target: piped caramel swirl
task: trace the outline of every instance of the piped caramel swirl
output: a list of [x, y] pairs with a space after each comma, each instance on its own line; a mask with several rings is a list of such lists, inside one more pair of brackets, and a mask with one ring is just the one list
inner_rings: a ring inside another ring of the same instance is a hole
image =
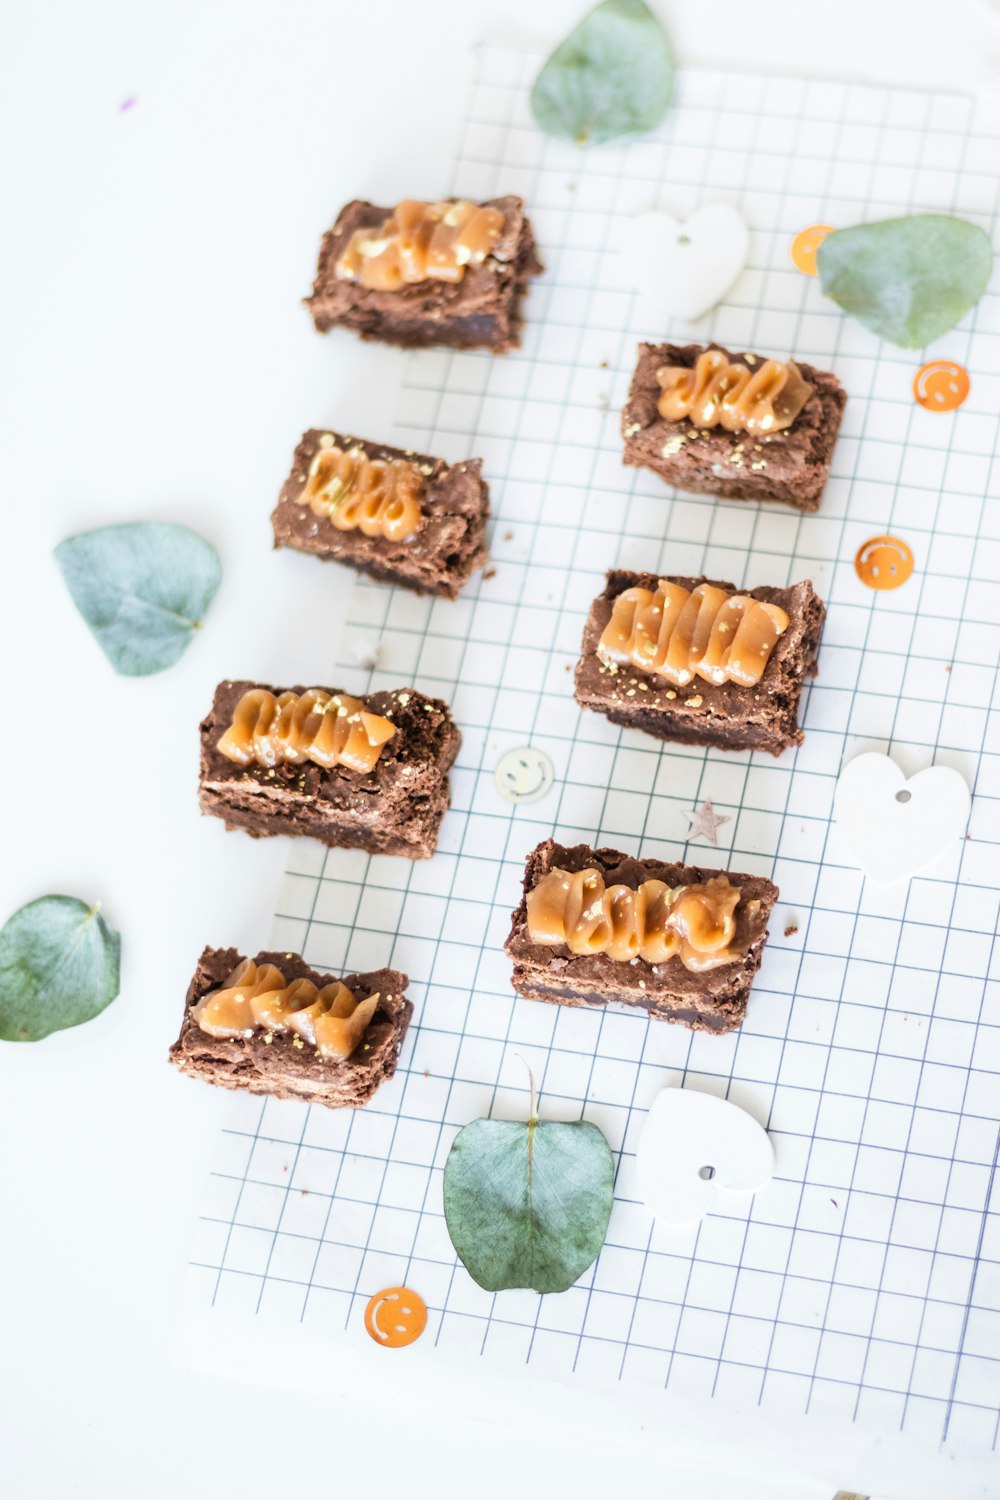
[[771, 434], [788, 428], [803, 409], [813, 390], [792, 361], [765, 360], [757, 370], [732, 362], [718, 349], [707, 349], [699, 355], [694, 367], [664, 366], [655, 374], [662, 391], [657, 403], [660, 416], [672, 421], [688, 419], [699, 429], [720, 426], [729, 431], [760, 435]]
[[480, 266], [491, 252], [504, 227], [504, 215], [498, 208], [482, 206], [463, 200], [429, 202], [404, 199], [380, 225], [356, 229], [335, 265], [336, 277], [358, 282], [372, 291], [398, 291], [402, 286], [431, 279], [455, 284], [462, 280], [467, 266]]
[[233, 722], [218, 741], [217, 748], [222, 755], [242, 765], [256, 764], [271, 768], [280, 763], [312, 762], [328, 770], [340, 765], [364, 773], [372, 771], [386, 743], [397, 731], [389, 719], [367, 712], [362, 701], [346, 694], [332, 696], [323, 689], [310, 689], [300, 695], [287, 691], [276, 696], [265, 688], [253, 688], [242, 696], [234, 711]]
[[422, 523], [422, 504], [427, 482], [416, 464], [399, 459], [370, 459], [358, 445], [344, 450], [327, 437], [313, 457], [299, 502], [343, 531], [358, 529], [367, 537], [382, 537], [393, 542], [406, 542], [415, 535]]
[[640, 586], [627, 589], [614, 600], [611, 617], [601, 636], [596, 652], [605, 663], [628, 664], [661, 676], [677, 686], [687, 686], [696, 675], [715, 686], [730, 682], [746, 687], [758, 684], [778, 639], [789, 626], [789, 616], [780, 607], [703, 583], [691, 591], [661, 579], [654, 592]]
[[622, 884], [606, 887], [602, 874], [592, 867], [575, 873], [557, 867], [549, 871], [527, 895], [527, 922], [530, 941], [544, 945], [565, 946], [576, 956], [603, 954], [620, 963], [639, 958], [651, 964], [660, 964], [676, 956], [691, 972], [703, 972], [730, 963], [743, 956], [743, 951], [733, 947], [736, 927], [734, 913], [742, 894], [723, 874], [699, 885], [671, 887], [659, 880], [646, 880], [636, 888]]
[[312, 1047], [325, 1059], [340, 1060], [348, 1059], [359, 1046], [381, 999], [378, 993], [359, 1001], [350, 989], [337, 980], [319, 988], [311, 981], [302, 977], [289, 984], [280, 968], [270, 963], [258, 965], [250, 958], [243, 960], [219, 989], [211, 991], [193, 1007], [193, 1015], [201, 1030], [214, 1037], [250, 1039], [260, 1029], [271, 1035], [290, 1034]]

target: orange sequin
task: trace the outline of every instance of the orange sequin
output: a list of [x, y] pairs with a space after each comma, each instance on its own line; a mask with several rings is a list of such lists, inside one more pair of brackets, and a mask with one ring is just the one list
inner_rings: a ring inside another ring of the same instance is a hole
[[427, 1321], [427, 1308], [422, 1298], [407, 1287], [391, 1287], [382, 1290], [371, 1298], [366, 1308], [364, 1318], [366, 1330], [375, 1342], [385, 1347], [396, 1348], [411, 1344], [424, 1332]]
[[960, 406], [968, 396], [970, 388], [969, 375], [963, 367], [951, 361], [935, 360], [923, 365], [914, 377], [913, 390], [916, 402], [927, 410], [937, 412], [949, 412]]
[[910, 547], [901, 539], [889, 536], [880, 536], [868, 540], [859, 549], [855, 558], [855, 569], [862, 582], [876, 590], [890, 590], [899, 587], [910, 578], [914, 567], [914, 559]]
[[834, 226], [823, 224], [817, 224], [808, 227], [799, 232], [793, 240], [790, 249], [791, 259], [796, 268], [805, 275], [814, 276], [818, 274], [816, 255], [819, 247], [828, 235], [833, 232]]

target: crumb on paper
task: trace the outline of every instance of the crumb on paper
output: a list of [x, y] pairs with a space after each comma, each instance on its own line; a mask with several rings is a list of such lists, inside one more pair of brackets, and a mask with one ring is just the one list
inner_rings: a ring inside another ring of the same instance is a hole
[[505, 542], [509, 542], [513, 540], [514, 536], [514, 532], [509, 530], [503, 534], [502, 540]]
[[784, 935], [786, 938], [797, 934], [799, 930], [798, 924], [794, 922], [790, 922], [784, 929]]
[[368, 671], [373, 671], [378, 668], [384, 655], [383, 643], [377, 637], [362, 635], [354, 638], [348, 642], [347, 649], [348, 657], [352, 664]]
[[483, 577], [484, 581], [490, 580], [496, 577], [497, 570], [494, 568], [489, 568], [484, 572]]

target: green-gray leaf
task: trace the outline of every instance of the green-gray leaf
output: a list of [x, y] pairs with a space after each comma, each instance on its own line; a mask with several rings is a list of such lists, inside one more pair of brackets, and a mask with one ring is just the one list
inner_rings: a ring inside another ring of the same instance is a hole
[[613, 1201], [614, 1162], [607, 1141], [599, 1129], [591, 1123], [510, 1122], [480, 1118], [465, 1127], [455, 1139], [444, 1171], [444, 1207], [448, 1230], [457, 1253], [476, 1282], [489, 1291], [526, 1287], [540, 1293], [561, 1292], [569, 1288], [595, 1260], [604, 1242]]
[[51, 895], [32, 901], [15, 912], [0, 931], [0, 1039], [11, 1041], [37, 1041], [51, 1033], [84, 1023], [103, 1011], [119, 993], [120, 937], [101, 917], [98, 910], [71, 896]]
[[818, 250], [817, 261], [823, 292], [880, 337], [904, 348], [921, 348], [952, 329], [983, 294], [992, 273], [993, 253], [990, 239], [982, 229], [965, 220], [942, 215], [915, 215], [842, 229], [829, 234]]
[[672, 100], [675, 61], [667, 34], [643, 0], [604, 0], [593, 9], [547, 60], [533, 85], [531, 103], [536, 122], [546, 133], [578, 141], [606, 142], [621, 136], [653, 130], [662, 120]]
[[72, 536], [56, 546], [55, 555], [73, 599], [116, 671], [126, 675], [149, 675], [173, 665], [187, 647], [219, 585], [222, 570], [215, 548], [188, 529], [175, 524], [138, 522], [115, 525]]

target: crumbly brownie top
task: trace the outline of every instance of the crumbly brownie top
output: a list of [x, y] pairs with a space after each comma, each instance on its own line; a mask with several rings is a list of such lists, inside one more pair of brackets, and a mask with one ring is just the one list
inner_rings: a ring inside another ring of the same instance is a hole
[[402, 308], [416, 314], [450, 307], [466, 316], [491, 311], [500, 289], [514, 279], [521, 245], [527, 226], [522, 199], [508, 195], [485, 201], [480, 207], [497, 209], [503, 216], [503, 228], [481, 265], [470, 265], [459, 282], [422, 281], [403, 284], [395, 290], [373, 289], [337, 276], [337, 265], [356, 232], [378, 230], [391, 210], [358, 199], [344, 207], [333, 227], [324, 238], [317, 277], [310, 302], [332, 300], [394, 312]]
[[[358, 438], [330, 430], [309, 429], [297, 447], [291, 472], [283, 487], [272, 519], [277, 541], [310, 550], [327, 547], [353, 562], [364, 556], [375, 560], [383, 568], [419, 572], [428, 586], [456, 571], [464, 578], [487, 559], [481, 536], [489, 508], [480, 459], [468, 459], [450, 466], [440, 458]], [[405, 462], [414, 468], [422, 481], [419, 524], [408, 536], [346, 533], [335, 525], [332, 517], [314, 510], [308, 494], [309, 477], [318, 456], [334, 446], [342, 451], [359, 450], [371, 461], [392, 464]]]
[[[616, 850], [579, 845], [568, 848], [547, 839], [528, 856], [524, 881], [524, 897], [514, 914], [506, 951], [520, 965], [593, 982], [612, 990], [621, 983], [622, 971], [641, 977], [642, 987], [653, 993], [659, 990], [691, 997], [708, 1004], [720, 1003], [745, 985], [747, 968], [752, 973], [758, 962], [758, 951], [765, 938], [769, 914], [779, 894], [776, 885], [762, 877], [682, 865], [651, 858], [637, 859]], [[740, 952], [733, 962], [700, 974], [688, 970], [678, 956], [652, 964], [637, 956], [625, 964], [603, 953], [575, 956], [568, 947], [556, 947], [531, 941], [527, 920], [527, 894], [554, 868], [574, 873], [592, 868], [598, 871], [606, 886], [621, 884], [636, 890], [647, 880], [658, 880], [671, 887], [703, 885], [724, 874], [741, 895], [733, 914], [735, 919], [732, 946]], [[630, 984], [639, 984], [639, 978], [630, 978]]]
[[577, 693], [600, 699], [612, 706], [675, 709], [686, 707], [704, 717], [767, 720], [778, 706], [783, 708], [790, 677], [797, 683], [814, 669], [812, 639], [815, 634], [815, 613], [823, 609], [809, 581], [785, 588], [759, 587], [741, 592], [745, 597], [779, 607], [790, 622], [776, 640], [758, 684], [747, 687], [736, 682], [712, 683], [699, 678], [685, 687], [674, 686], [665, 676], [643, 671], [630, 663], [604, 662], [597, 653], [600, 640], [612, 617], [616, 599], [630, 587], [654, 591], [662, 578], [689, 591], [704, 583], [728, 592], [735, 592], [733, 584], [717, 580], [616, 570], [609, 573], [607, 587], [592, 606], [584, 634], [581, 659], [576, 670]]
[[[287, 790], [312, 799], [337, 803], [349, 802], [413, 780], [415, 793], [418, 789], [418, 778], [430, 767], [450, 766], [459, 745], [458, 732], [445, 703], [407, 687], [368, 694], [362, 701], [367, 712], [394, 725], [397, 731], [386, 741], [372, 769], [365, 772], [340, 764], [327, 768], [311, 762], [280, 762], [271, 767], [255, 764], [240, 766], [218, 751], [218, 741], [233, 720], [236, 707], [249, 690], [262, 687], [277, 696], [286, 691], [301, 695], [305, 688], [277, 689], [246, 681], [228, 681], [218, 686], [210, 715], [202, 722], [202, 779], [213, 783], [250, 782], [273, 795]], [[337, 697], [337, 689], [323, 690]]]
[[[726, 482], [742, 478], [761, 481], [760, 489], [814, 491], [817, 470], [825, 472], [846, 397], [835, 375], [802, 362], [796, 368], [812, 392], [792, 424], [782, 431], [755, 435], [727, 431], [723, 427], [699, 428], [690, 419], [668, 420], [659, 411], [661, 389], [656, 374], [664, 366], [693, 369], [707, 346], [642, 343], [621, 425], [628, 457], [630, 443], [652, 458], [677, 461], [677, 482], [683, 487], [685, 469], [701, 478], [707, 474]], [[731, 361], [760, 360], [759, 355], [735, 354], [719, 346], [710, 345]]]
[[[257, 1029], [250, 1038], [226, 1041], [208, 1035], [199, 1027], [194, 1011], [207, 995], [221, 986], [246, 958], [235, 949], [204, 949], [186, 997], [184, 1023], [170, 1056], [175, 1060], [184, 1057], [196, 1063], [233, 1051], [238, 1061], [233, 1065], [258, 1073], [308, 1080], [322, 1074], [333, 1077], [365, 1074], [385, 1068], [387, 1048], [395, 1048], [412, 1012], [412, 1005], [404, 996], [409, 981], [405, 974], [389, 969], [346, 975], [339, 981], [352, 993], [362, 996], [379, 995], [378, 1005], [366, 1029], [361, 1045], [349, 1059], [323, 1058], [293, 1033], [279, 1034]], [[305, 979], [321, 990], [335, 979], [312, 968], [298, 954], [264, 950], [255, 955], [256, 966], [276, 965], [290, 983]]]

